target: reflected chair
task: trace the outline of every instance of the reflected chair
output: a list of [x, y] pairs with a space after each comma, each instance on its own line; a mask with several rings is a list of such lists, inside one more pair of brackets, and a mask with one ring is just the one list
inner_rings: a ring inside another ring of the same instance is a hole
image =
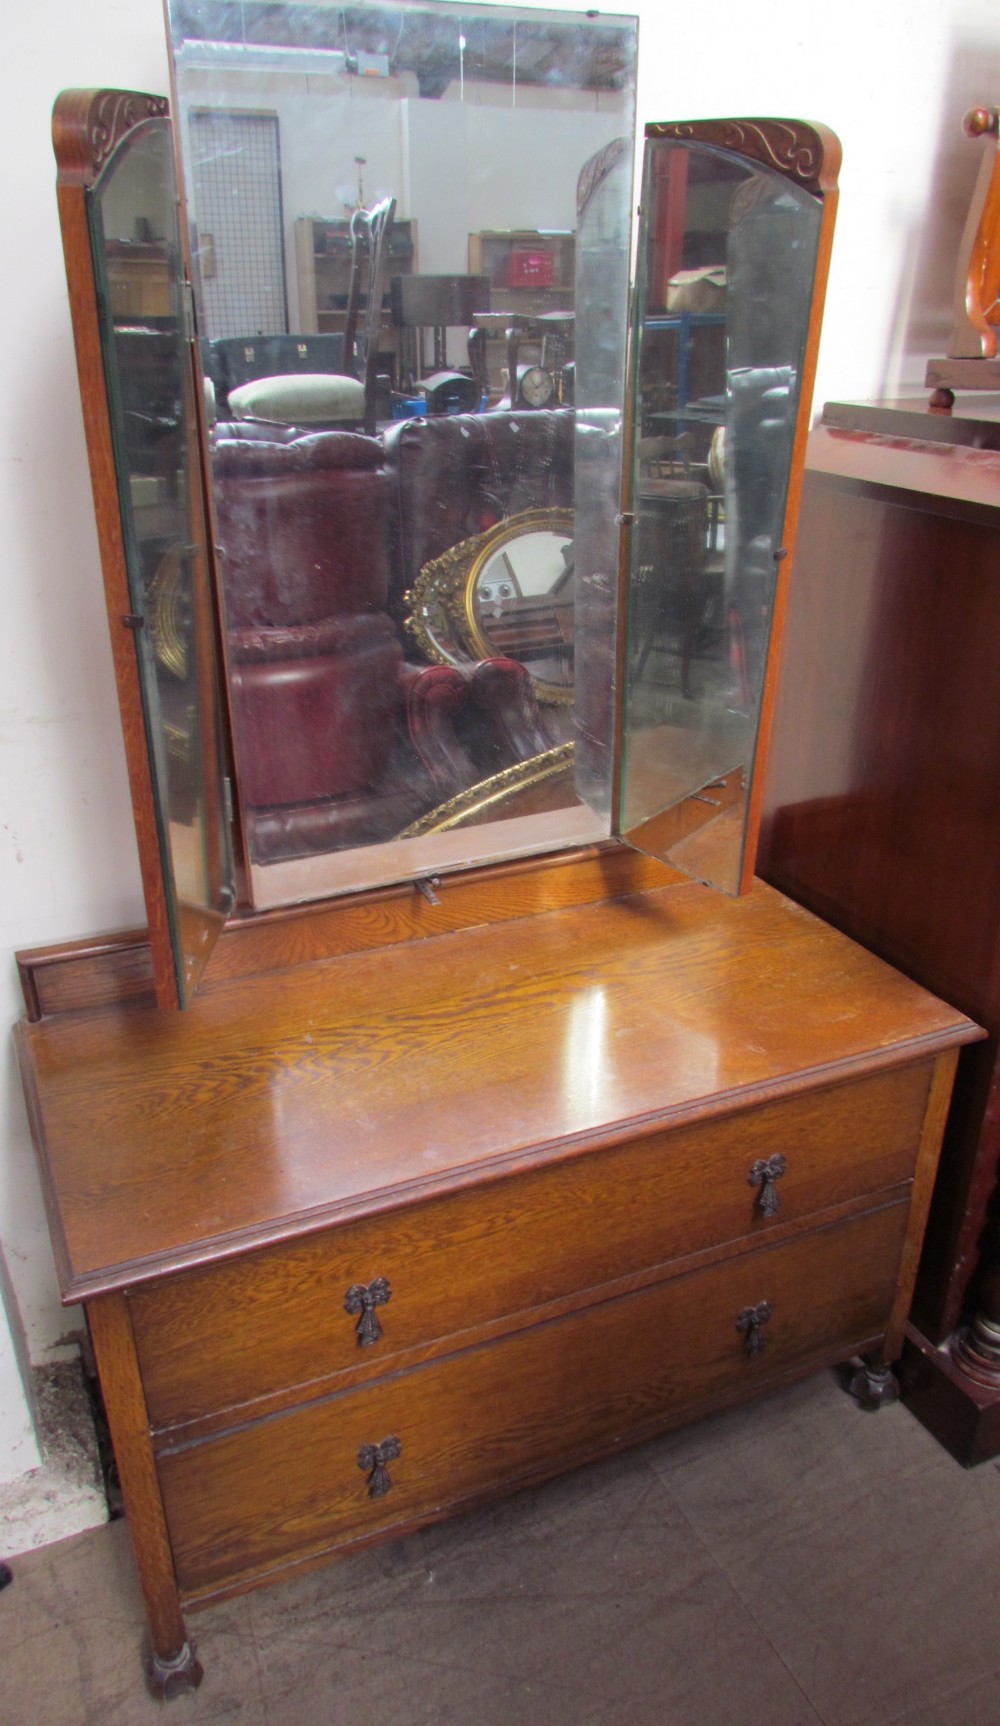
[[658, 436], [640, 439], [637, 446], [639, 477], [637, 492], [637, 526], [639, 578], [632, 638], [636, 677], [641, 677], [651, 652], [665, 650], [660, 644], [671, 635], [680, 639], [680, 687], [685, 698], [692, 698], [691, 663], [705, 606], [705, 574], [709, 524], [709, 487], [690, 476], [692, 437], [686, 433], [676, 437]]
[[[477, 314], [488, 313], [490, 305], [490, 282], [488, 277], [468, 275], [399, 275], [391, 278], [390, 289], [393, 324], [404, 333], [405, 351], [404, 368], [414, 385], [426, 376], [446, 372], [449, 368], [447, 353], [447, 332], [449, 328], [470, 329]], [[432, 333], [433, 361], [425, 366], [424, 337], [427, 330]]]
[[294, 370], [256, 378], [228, 392], [228, 412], [237, 421], [255, 420], [295, 426], [352, 429], [374, 435], [377, 419], [378, 341], [389, 266], [389, 245], [397, 200], [387, 197], [370, 211], [356, 210], [351, 221], [352, 263], [342, 351], [342, 368], [339, 372]]
[[726, 435], [726, 597], [731, 655], [744, 707], [752, 704], [761, 686], [769, 632], [777, 548], [774, 535], [781, 530], [781, 516], [775, 507], [775, 498], [783, 500], [781, 480], [790, 459], [795, 419], [796, 372], [791, 366], [735, 367], [728, 373], [729, 417]]

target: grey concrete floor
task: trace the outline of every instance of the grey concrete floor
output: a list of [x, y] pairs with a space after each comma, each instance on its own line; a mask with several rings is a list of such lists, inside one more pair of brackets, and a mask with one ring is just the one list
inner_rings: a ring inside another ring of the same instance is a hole
[[141, 1676], [142, 1612], [124, 1524], [114, 1523], [12, 1560], [13, 1584], [0, 1594], [0, 1717], [7, 1726], [143, 1726], [166, 1709], [169, 1726], [552, 1726], [996, 1726], [1000, 1723], [1000, 1471], [993, 1462], [964, 1473], [899, 1406], [865, 1416], [827, 1374], [475, 1513], [192, 1616], [191, 1628], [206, 1670], [202, 1688], [162, 1706], [147, 1697]]

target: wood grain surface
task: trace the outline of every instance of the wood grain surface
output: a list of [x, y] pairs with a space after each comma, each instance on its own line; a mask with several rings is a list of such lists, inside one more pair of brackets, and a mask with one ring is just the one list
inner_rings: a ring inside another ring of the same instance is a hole
[[[913, 1313], [930, 1339], [942, 1343], [960, 1320], [979, 1262], [979, 1245], [995, 1194], [1000, 1140], [995, 1095], [1000, 1024], [1000, 856], [997, 787], [1000, 782], [1000, 707], [994, 698], [1000, 591], [1000, 453], [993, 450], [824, 428], [813, 435], [805, 497], [808, 553], [800, 562], [789, 623], [787, 653], [767, 783], [760, 866], [767, 879], [978, 1020], [991, 1039], [960, 1065]], [[888, 426], [896, 415], [885, 408], [878, 421]]]
[[372, 1214], [508, 1170], [531, 1168], [592, 1147], [938, 1052], [979, 1035], [974, 1025], [767, 887], [730, 901], [694, 884], [276, 973], [212, 990], [186, 1013], [108, 1009], [19, 1028], [18, 1041], [47, 1191], [64, 1296], [69, 1300], [319, 1228], [331, 1220]]
[[[285, 1391], [299, 1398], [329, 1390], [331, 1375], [370, 1377], [405, 1365], [414, 1350], [439, 1353], [474, 1328], [525, 1323], [550, 1303], [583, 1304], [597, 1287], [652, 1279], [674, 1260], [754, 1244], [833, 1206], [862, 1202], [885, 1188], [907, 1192], [920, 1140], [932, 1068], [925, 1062], [868, 1078], [590, 1154], [583, 1170], [575, 1160], [498, 1181], [215, 1266], [184, 1273], [132, 1291], [129, 1304], [151, 1422], [172, 1443], [182, 1422], [234, 1419], [232, 1410]], [[378, 1277], [389, 1282], [390, 1301], [377, 1309], [383, 1335], [363, 1348], [344, 1303], [347, 1289]], [[765, 1217], [748, 1173], [755, 1159], [784, 1155], [788, 1167], [778, 1183], [779, 1209]]]
[[[790, 1373], [842, 1357], [880, 1333], [892, 1300], [907, 1208], [899, 1203], [866, 1214], [847, 1226], [804, 1234], [790, 1244], [719, 1266], [533, 1329], [497, 1345], [471, 1349], [412, 1373], [392, 1376], [360, 1391], [323, 1400], [287, 1416], [242, 1427], [229, 1435], [160, 1455], [158, 1469], [182, 1595], [225, 1587], [288, 1559], [305, 1557], [337, 1541], [364, 1540], [411, 1527], [437, 1514], [638, 1439], [701, 1410], [747, 1396]], [[390, 1435], [401, 1440], [401, 1456], [389, 1465], [393, 1487], [383, 1498], [370, 1499], [357, 1451]], [[751, 1360], [736, 1322], [743, 1308], [767, 1300], [772, 1308], [763, 1352]]]

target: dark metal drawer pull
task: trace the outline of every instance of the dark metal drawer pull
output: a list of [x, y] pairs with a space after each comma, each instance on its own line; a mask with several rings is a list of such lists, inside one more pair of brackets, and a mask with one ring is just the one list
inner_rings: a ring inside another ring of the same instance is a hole
[[752, 1163], [748, 1178], [748, 1185], [761, 1187], [756, 1207], [763, 1216], [770, 1217], [777, 1213], [780, 1205], [780, 1198], [775, 1184], [786, 1172], [787, 1164], [784, 1156], [780, 1152], [767, 1159], [759, 1158]]
[[744, 1351], [746, 1359], [753, 1359], [761, 1353], [766, 1344], [766, 1339], [761, 1332], [761, 1327], [771, 1319], [772, 1311], [769, 1302], [763, 1301], [754, 1306], [743, 1309], [736, 1319], [736, 1329], [747, 1336]]
[[391, 1490], [393, 1484], [386, 1465], [400, 1456], [402, 1448], [401, 1441], [391, 1434], [378, 1444], [364, 1444], [359, 1448], [357, 1460], [359, 1468], [371, 1474], [368, 1483], [368, 1496], [373, 1499], [382, 1497]]
[[356, 1335], [359, 1346], [368, 1346], [380, 1340], [383, 1334], [383, 1329], [374, 1308], [387, 1304], [391, 1295], [390, 1285], [385, 1278], [379, 1277], [367, 1285], [359, 1284], [353, 1285], [345, 1292], [344, 1309], [351, 1316], [361, 1314], [356, 1329]]

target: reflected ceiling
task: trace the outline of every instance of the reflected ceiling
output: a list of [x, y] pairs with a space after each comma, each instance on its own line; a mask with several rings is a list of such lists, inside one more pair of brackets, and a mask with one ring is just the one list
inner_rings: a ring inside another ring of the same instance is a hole
[[[633, 30], [595, 23], [586, 32], [552, 14], [526, 12], [514, 20], [508, 12], [489, 20], [479, 11], [459, 7], [430, 10], [279, 4], [269, 0], [176, 0], [171, 9], [174, 39], [281, 48], [311, 49], [346, 54], [348, 71], [361, 70], [373, 75], [415, 74], [421, 97], [438, 98], [460, 76], [509, 86], [515, 77], [519, 84], [606, 92], [624, 89], [631, 79], [634, 60]], [[371, 59], [379, 61], [379, 70], [372, 70]], [[358, 55], [370, 58], [359, 67]]]

